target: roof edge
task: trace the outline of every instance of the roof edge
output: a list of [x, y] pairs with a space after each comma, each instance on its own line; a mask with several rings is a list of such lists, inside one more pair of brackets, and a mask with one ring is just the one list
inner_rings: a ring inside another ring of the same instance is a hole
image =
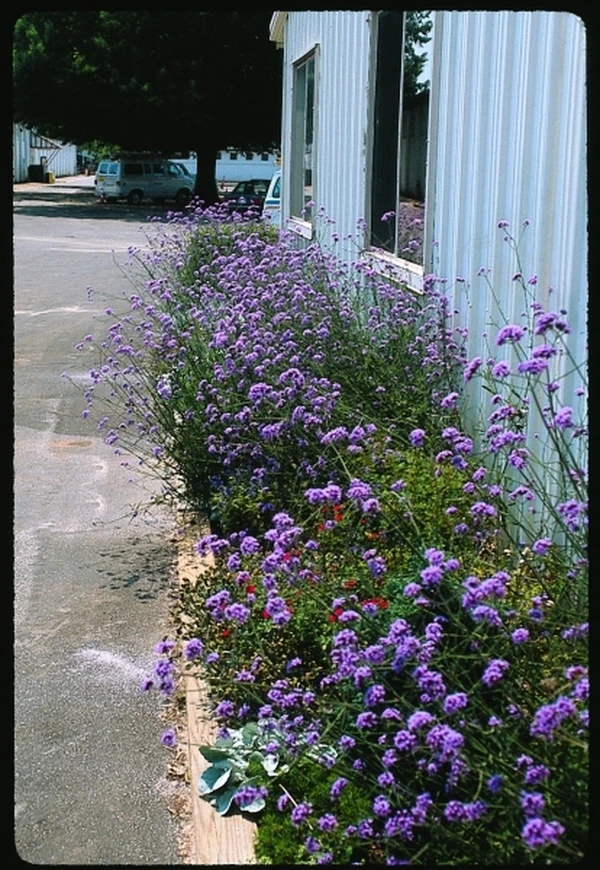
[[272, 16], [270, 23], [270, 39], [275, 42], [277, 47], [279, 48], [283, 47], [284, 41], [284, 37], [285, 23], [288, 15], [288, 11], [275, 11]]

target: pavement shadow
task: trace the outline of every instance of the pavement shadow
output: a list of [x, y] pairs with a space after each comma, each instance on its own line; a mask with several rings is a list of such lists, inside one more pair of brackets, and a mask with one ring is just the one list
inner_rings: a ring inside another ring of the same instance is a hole
[[97, 570], [104, 581], [101, 586], [112, 590], [131, 589], [136, 599], [141, 602], [154, 600], [172, 585], [175, 571], [175, 557], [173, 548], [167, 542], [151, 545], [133, 541], [133, 546], [125, 547], [121, 546], [104, 550], [98, 554], [107, 563]]
[[66, 188], [48, 190], [42, 189], [33, 189], [20, 190], [16, 187], [13, 193], [13, 210], [14, 214], [38, 217], [54, 218], [100, 219], [121, 220], [129, 222], [144, 223], [150, 220], [163, 219], [171, 212], [182, 212], [173, 204], [157, 204], [146, 202], [136, 206], [124, 202], [110, 203], [101, 203], [95, 196], [93, 190], [86, 188]]

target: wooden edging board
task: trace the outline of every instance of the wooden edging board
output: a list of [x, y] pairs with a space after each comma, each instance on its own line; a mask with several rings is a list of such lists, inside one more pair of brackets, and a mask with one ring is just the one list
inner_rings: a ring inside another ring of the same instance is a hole
[[[240, 815], [222, 816], [198, 795], [198, 779], [208, 764], [198, 750], [199, 745], [213, 743], [217, 730], [216, 723], [210, 716], [205, 688], [200, 678], [191, 674], [183, 674], [186, 703], [187, 732], [186, 736], [191, 792], [193, 837], [191, 863], [202, 865], [246, 865], [255, 863], [254, 852], [255, 823]], [[209, 567], [211, 560], [200, 558], [194, 544], [207, 531], [188, 524], [180, 537], [177, 556], [179, 584], [196, 581], [199, 575]]]

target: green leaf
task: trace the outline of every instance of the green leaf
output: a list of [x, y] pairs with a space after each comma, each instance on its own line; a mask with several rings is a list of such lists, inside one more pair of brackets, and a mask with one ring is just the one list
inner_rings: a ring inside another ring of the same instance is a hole
[[241, 812], [246, 813], [255, 813], [261, 811], [265, 806], [265, 802], [264, 798], [260, 797], [254, 800], [249, 804], [240, 807]]
[[219, 814], [224, 815], [229, 809], [238, 788], [228, 788], [215, 797], [216, 799], [213, 804]]
[[198, 785], [199, 791], [201, 795], [209, 794], [219, 789], [229, 780], [232, 771], [231, 766], [228, 762], [222, 762], [213, 765], [203, 772], [199, 778]]
[[203, 757], [210, 762], [218, 762], [227, 759], [228, 753], [221, 749], [209, 746], [199, 746], [198, 748]]
[[260, 733], [260, 730], [257, 724], [258, 723], [250, 722], [243, 727], [242, 732], [243, 740], [246, 745], [250, 745]]

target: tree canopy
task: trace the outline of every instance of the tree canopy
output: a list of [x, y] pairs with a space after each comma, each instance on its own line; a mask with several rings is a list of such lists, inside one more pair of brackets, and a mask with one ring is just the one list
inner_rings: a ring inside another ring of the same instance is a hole
[[13, 120], [49, 136], [80, 145], [95, 140], [112, 144], [124, 150], [154, 151], [169, 154], [192, 151], [198, 154], [197, 193], [210, 201], [215, 196], [214, 163], [217, 150], [230, 146], [249, 151], [264, 151], [279, 146], [281, 109], [281, 55], [269, 38], [270, 11], [160, 10], [152, 11], [63, 11], [26, 13], [15, 22], [13, 45]]

